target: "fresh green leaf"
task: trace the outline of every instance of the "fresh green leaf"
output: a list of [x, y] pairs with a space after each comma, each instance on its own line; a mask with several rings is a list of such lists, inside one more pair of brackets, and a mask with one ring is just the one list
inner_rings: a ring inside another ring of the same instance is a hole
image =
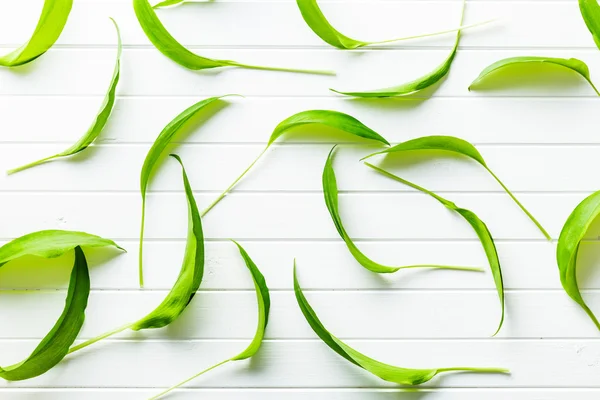
[[490, 169], [481, 155], [475, 147], [467, 141], [451, 136], [425, 136], [401, 143], [379, 152], [371, 154], [363, 159], [382, 154], [396, 154], [403, 155], [408, 152], [425, 150], [432, 151], [440, 151], [449, 152], [462, 155], [472, 159], [484, 167], [500, 185], [513, 200], [538, 228], [548, 240], [552, 240], [550, 236], [547, 232], [541, 225], [517, 199], [496, 175]]
[[591, 86], [598, 96], [600, 94], [591, 80], [588, 66], [581, 60], [573, 58], [568, 59], [560, 58], [540, 57], [528, 56], [522, 57], [513, 57], [500, 60], [486, 67], [470, 85], [468, 90], [476, 90], [481, 84], [494, 76], [498, 71], [506, 69], [514, 70], [527, 65], [538, 66], [542, 68], [546, 65], [553, 65], [563, 67], [567, 70], [573, 71], [583, 77]]
[[56, 41], [60, 35], [66, 23], [72, 7], [73, 0], [45, 0], [43, 9], [34, 32], [28, 41], [20, 47], [5, 55], [0, 58], [0, 66], [12, 67], [26, 64], [34, 60], [44, 54]]
[[25, 235], [11, 241], [0, 247], [0, 267], [9, 262], [27, 255], [45, 258], [57, 258], [79, 246], [91, 248], [104, 247], [113, 247], [125, 251], [113, 241], [83, 232], [59, 230], [44, 230]]
[[434, 268], [459, 270], [482, 271], [478, 268], [453, 266], [435, 265], [428, 264], [422, 265], [396, 266], [388, 266], [380, 264], [372, 260], [362, 253], [354, 243], [344, 227], [340, 216], [338, 202], [338, 190], [335, 173], [333, 167], [333, 159], [335, 147], [329, 153], [323, 172], [322, 179], [323, 191], [326, 205], [339, 235], [343, 239], [351, 254], [360, 265], [373, 272], [380, 273], [393, 273], [402, 269], [421, 268]]
[[371, 129], [355, 118], [347, 114], [336, 111], [326, 110], [307, 110], [293, 115], [282, 121], [276, 126], [269, 139], [267, 145], [258, 156], [240, 176], [201, 213], [202, 217], [224, 198], [235, 186], [253, 167], [261, 158], [275, 141], [285, 134], [299, 127], [307, 125], [318, 125], [336, 129], [357, 137], [375, 141], [383, 144], [389, 146], [389, 142], [376, 132]]
[[142, 167], [140, 179], [140, 187], [142, 199], [141, 227], [140, 234], [139, 257], [139, 276], [140, 286], [143, 286], [143, 246], [145, 219], [146, 191], [150, 180], [151, 175], [165, 150], [173, 138], [187, 122], [208, 106], [225, 96], [219, 97], [212, 97], [198, 102], [186, 109], [165, 126], [155, 141], [147, 154]]
[[204, 240], [201, 219], [199, 213], [188, 178], [180, 158], [176, 155], [171, 154], [181, 165], [184, 185], [188, 207], [188, 231], [185, 252], [179, 276], [170, 291], [162, 302], [151, 312], [136, 322], [124, 325], [80, 344], [70, 349], [69, 353], [77, 351], [108, 337], [128, 329], [136, 331], [147, 329], [155, 329], [165, 327], [178, 318], [192, 300], [202, 281], [205, 261]]
[[597, 47], [600, 48], [600, 6], [597, 0], [578, 0], [579, 4], [580, 11], [587, 27], [592, 35]]
[[577, 266], [577, 258], [580, 244], [591, 225], [596, 219], [600, 213], [600, 191], [597, 191], [586, 198], [574, 209], [568, 218], [563, 227], [558, 240], [557, 249], [557, 261], [562, 285], [567, 294], [576, 302], [581, 306], [592, 320], [598, 329], [600, 329], [600, 324], [592, 311], [587, 305], [582, 297], [578, 287], [576, 270]]
[[476, 233], [481, 243], [484, 250], [490, 266], [501, 305], [501, 317], [499, 325], [494, 336], [500, 331], [504, 320], [505, 308], [503, 281], [499, 257], [493, 239], [489, 230], [486, 225], [476, 214], [469, 210], [459, 207], [454, 203], [420, 186], [373, 165], [369, 163], [364, 163], [369, 167], [388, 177], [429, 195], [437, 200], [447, 208], [458, 213], [468, 222]]
[[158, 50], [173, 61], [188, 69], [195, 70], [199, 70], [222, 67], [238, 67], [251, 69], [290, 72], [309, 73], [313, 74], [334, 75], [336, 73], [331, 71], [309, 70], [249, 65], [230, 60], [224, 60], [212, 59], [200, 56], [190, 51], [177, 41], [166, 29], [159, 19], [154, 9], [147, 0], [133, 0], [134, 9], [138, 20], [147, 37], [154, 45]]
[[[461, 34], [460, 29], [457, 33], [455, 43], [449, 56], [438, 66], [430, 72], [412, 81], [396, 86], [373, 90], [365, 91], [340, 91], [333, 89], [329, 89], [335, 92], [344, 95], [362, 98], [375, 98], [398, 97], [414, 94], [435, 84], [445, 77], [448, 73], [457, 51]], [[462, 25], [467, 0], [463, 0], [463, 5], [460, 24]]]
[[90, 289], [90, 281], [87, 263], [81, 247], [75, 246], [75, 260], [71, 275], [64, 310], [51, 330], [42, 340], [28, 358], [16, 364], [6, 367], [0, 367], [0, 377], [9, 381], [15, 381], [29, 379], [41, 375], [49, 370], [57, 364], [67, 355], [69, 348], [75, 340], [83, 325]]
[[117, 59], [109, 89], [105, 97], [99, 112], [96, 117], [93, 123], [88, 130], [77, 142], [67, 149], [60, 153], [28, 164], [8, 171], [8, 174], [10, 174], [39, 165], [53, 159], [69, 156], [80, 152], [86, 149], [99, 135], [105, 126], [112, 111], [115, 101], [116, 89], [120, 75], [120, 61], [122, 49], [121, 37], [117, 23], [111, 18], [111, 20], [115, 26], [117, 33], [118, 40]]
[[208, 368], [152, 397], [150, 400], [155, 400], [178, 388], [205, 373], [231, 361], [237, 361], [247, 359], [256, 354], [260, 348], [263, 340], [268, 322], [270, 307], [270, 297], [268, 288], [263, 275], [244, 249], [238, 243], [234, 241], [244, 261], [252, 276], [256, 292], [258, 308], [258, 323], [254, 338], [247, 348], [238, 355], [226, 360]]
[[352, 348], [330, 333], [323, 325], [306, 299], [298, 282], [297, 275], [296, 264], [294, 261], [294, 291], [299, 306], [305, 318], [313, 330], [326, 345], [350, 362], [359, 367], [384, 380], [402, 385], [418, 385], [427, 382], [440, 373], [451, 372], [502, 373], [508, 373], [508, 370], [499, 368], [454, 367], [446, 368], [424, 369], [414, 369], [397, 367], [377, 361], [363, 354]]
[[154, 9], [176, 5], [183, 3], [186, 0], [165, 0], [163, 1], [162, 1], [153, 6]]

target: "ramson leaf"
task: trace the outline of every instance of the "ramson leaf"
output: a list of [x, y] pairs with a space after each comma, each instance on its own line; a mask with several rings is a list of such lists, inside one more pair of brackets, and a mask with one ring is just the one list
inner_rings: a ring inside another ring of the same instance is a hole
[[384, 380], [402, 385], [418, 385], [427, 382], [440, 373], [451, 372], [499, 373], [509, 373], [507, 369], [497, 368], [458, 367], [427, 369], [414, 369], [398, 367], [380, 362], [365, 355], [352, 348], [332, 334], [325, 328], [308, 302], [302, 291], [297, 278], [296, 264], [294, 261], [294, 291], [299, 306], [305, 318], [313, 330], [325, 344], [341, 356], [353, 364]]
[[114, 106], [115, 102], [116, 90], [120, 75], [120, 61], [122, 49], [121, 37], [117, 23], [111, 17], [111, 20], [115, 26], [117, 32], [118, 42], [116, 63], [110, 85], [99, 112], [94, 121], [85, 134], [75, 143], [70, 147], [62, 152], [57, 154], [28, 164], [8, 171], [8, 174], [10, 174], [39, 165], [53, 159], [69, 156], [80, 152], [86, 149], [99, 136], [106, 124]]
[[12, 67], [26, 64], [34, 60], [44, 54], [56, 41], [59, 37], [66, 23], [72, 7], [73, 0], [45, 0], [41, 15], [39, 19], [36, 27], [32, 35], [28, 41], [20, 47], [5, 55], [0, 57], [0, 66]]
[[586, 25], [592, 35], [597, 47], [600, 48], [600, 6], [597, 0], [578, 0], [579, 4], [580, 11]]

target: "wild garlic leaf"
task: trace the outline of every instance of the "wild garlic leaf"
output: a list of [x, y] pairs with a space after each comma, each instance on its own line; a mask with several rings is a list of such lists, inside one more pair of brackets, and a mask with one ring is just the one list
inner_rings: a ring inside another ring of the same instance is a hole
[[225, 96], [207, 98], [198, 102], [186, 109], [165, 126], [157, 138], [148, 152], [141, 170], [140, 183], [140, 187], [142, 199], [142, 206], [139, 253], [139, 276], [140, 286], [143, 286], [143, 246], [145, 219], [146, 193], [151, 175], [165, 150], [173, 138], [188, 121], [195, 116], [205, 108]]
[[296, 262], [294, 262], [294, 292], [299, 306], [305, 318], [313, 330], [325, 344], [345, 359], [359, 367], [384, 380], [402, 385], [418, 385], [427, 382], [440, 373], [451, 372], [499, 373], [509, 373], [507, 369], [497, 368], [457, 367], [428, 369], [414, 369], [398, 367], [383, 363], [373, 359], [357, 351], [349, 346], [329, 332], [323, 325], [305, 297], [299, 284], [297, 274]]
[[600, 47], [600, 6], [597, 0], [578, 0], [579, 4], [580, 11], [587, 27], [592, 35], [595, 43], [599, 49]]
[[186, 68], [193, 70], [199, 70], [222, 67], [239, 67], [249, 69], [304, 73], [328, 75], [335, 75], [335, 72], [330, 71], [297, 69], [250, 65], [241, 63], [231, 60], [222, 60], [206, 58], [191, 52], [175, 39], [167, 30], [159, 19], [154, 9], [147, 0], [133, 0], [133, 4], [136, 16], [143, 30], [148, 38], [160, 52], [173, 61]]
[[365, 164], [383, 175], [427, 194], [437, 200], [447, 208], [458, 213], [468, 222], [476, 233], [482, 245], [490, 266], [494, 280], [501, 306], [501, 317], [499, 325], [494, 336], [500, 331], [504, 320], [505, 310], [505, 306], [503, 280], [500, 263], [496, 247], [491, 234], [485, 223], [473, 212], [467, 209], [459, 207], [454, 203], [416, 184], [406, 180], [383, 169], [375, 166], [365, 161]]
[[205, 255], [204, 246], [204, 240], [201, 220], [189, 181], [181, 160], [177, 155], [171, 154], [181, 165], [184, 185], [188, 207], [188, 231], [185, 251], [182, 264], [178, 278], [164, 300], [151, 312], [137, 321], [119, 327], [75, 346], [70, 349], [69, 353], [75, 352], [106, 338], [128, 329], [136, 331], [147, 329], [155, 329], [165, 327], [178, 318], [192, 300], [202, 281], [204, 270]]
[[75, 143], [70, 147], [62, 152], [57, 154], [8, 171], [9, 175], [41, 164], [53, 159], [69, 156], [80, 152], [86, 149], [99, 136], [106, 124], [114, 106], [115, 102], [116, 90], [120, 75], [120, 61], [122, 49], [122, 43], [119, 28], [116, 22], [111, 18], [116, 29], [118, 41], [117, 54], [117, 58], [115, 67], [109, 89], [103, 101], [101, 108], [94, 121], [85, 134]]
[[83, 325], [90, 289], [90, 281], [87, 263], [81, 247], [75, 246], [75, 260], [71, 275], [64, 308], [62, 313], [53, 327], [33, 351], [28, 358], [16, 364], [5, 367], [0, 367], [0, 377], [9, 381], [15, 381], [29, 379], [41, 375], [49, 370], [57, 364], [68, 354], [69, 348], [75, 340]]
[[253, 167], [261, 158], [275, 141], [285, 134], [299, 127], [307, 125], [319, 125], [335, 129], [360, 138], [376, 141], [389, 147], [389, 142], [376, 132], [355, 118], [347, 114], [341, 112], [328, 110], [307, 110], [293, 115], [280, 122], [275, 128], [268, 141], [267, 145], [259, 155], [239, 177], [201, 213], [202, 217], [224, 198], [235, 186]]
[[186, 0], [165, 0], [158, 3], [153, 6], [154, 9], [176, 5], [183, 3]]
[[579, 290], [577, 279], [577, 258], [580, 244], [591, 225], [596, 219], [600, 213], [600, 191], [597, 191], [586, 198], [574, 209], [566, 221], [559, 236], [557, 247], [557, 261], [562, 285], [567, 294], [584, 309], [600, 331], [600, 323], [585, 302]]
[[56, 41], [59, 37], [66, 23], [72, 7], [73, 0], [45, 0], [41, 15], [39, 19], [36, 27], [32, 35], [28, 41], [20, 47], [5, 55], [0, 57], [0, 66], [12, 67], [26, 64], [34, 60], [44, 54]]
[[322, 178], [323, 192], [326, 205], [338, 233], [344, 241], [350, 252], [357, 262], [368, 270], [378, 273], [393, 273], [402, 269], [421, 268], [433, 268], [458, 270], [481, 271], [479, 268], [427, 264], [423, 265], [395, 266], [389, 266], [378, 263], [372, 260], [362, 253], [354, 243], [345, 229], [339, 212], [338, 199], [338, 190], [335, 173], [333, 167], [334, 152], [335, 146], [329, 153], [323, 172]]
[[[430, 72], [412, 81], [396, 86], [373, 90], [363, 91], [340, 91], [333, 89], [329, 89], [335, 92], [343, 95], [363, 98], [375, 98], [398, 97], [414, 94], [435, 84], [445, 77], [448, 73], [457, 51], [461, 34], [460, 29], [457, 33], [455, 43], [449, 56], [438, 66]], [[463, 0], [463, 6], [461, 14], [460, 26], [462, 25], [466, 6], [466, 0]]]
[[600, 93], [591, 80], [589, 69], [587, 65], [581, 60], [573, 58], [568, 59], [560, 58], [540, 57], [528, 56], [522, 57], [513, 57], [500, 60], [486, 67], [471, 84], [468, 89], [471, 90], [477, 90], [477, 87], [493, 77], [498, 71], [506, 69], [512, 70], [526, 65], [530, 65], [538, 66], [542, 68], [546, 65], [556, 65], [572, 71], [583, 77], [600, 97]]
[[189, 382], [195, 379], [201, 375], [207, 372], [231, 361], [237, 361], [247, 359], [251, 357], [257, 353], [262, 343], [268, 322], [270, 307], [270, 294], [264, 277], [258, 268], [244, 249], [238, 243], [234, 241], [244, 261], [252, 276], [256, 292], [258, 308], [258, 322], [256, 331], [253, 339], [247, 348], [238, 355], [210, 367], [150, 398], [149, 400], [154, 400], [159, 398]]
[[500, 185], [513, 200], [538, 228], [548, 240], [552, 240], [550, 236], [537, 220], [529, 212], [494, 173], [490, 169], [481, 155], [473, 145], [462, 139], [450, 136], [426, 136], [407, 141], [396, 145], [382, 151], [370, 155], [362, 159], [369, 158], [381, 154], [394, 154], [403, 155], [408, 152], [425, 150], [434, 151], [444, 151], [463, 155], [472, 159], [484, 167]]

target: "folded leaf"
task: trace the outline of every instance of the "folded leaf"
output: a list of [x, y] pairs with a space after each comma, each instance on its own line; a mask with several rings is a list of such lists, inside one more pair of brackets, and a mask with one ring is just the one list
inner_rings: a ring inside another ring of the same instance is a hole
[[[430, 72], [412, 81], [396, 86], [373, 90], [363, 91], [340, 91], [333, 89], [329, 89], [335, 92], [344, 95], [363, 98], [374, 98], [399, 97], [414, 94], [435, 84], [447, 75], [454, 59], [458, 48], [461, 31], [457, 32], [455, 43], [449, 56], [438, 66]], [[462, 25], [467, 0], [463, 0], [463, 5], [460, 23]]]
[[67, 149], [60, 153], [28, 164], [8, 171], [8, 175], [17, 172], [36, 166], [53, 159], [69, 156], [80, 152], [86, 149], [99, 135], [105, 126], [112, 111], [115, 101], [116, 89], [120, 75], [120, 61], [122, 49], [122, 45], [121, 38], [118, 26], [115, 21], [111, 17], [111, 20], [115, 26], [117, 33], [118, 40], [117, 59], [109, 89], [105, 97], [99, 112], [94, 121], [88, 130], [77, 142]]
[[591, 80], [588, 66], [581, 60], [573, 58], [568, 59], [544, 57], [525, 56], [523, 57], [513, 57], [500, 60], [486, 67], [470, 85], [468, 90], [476, 90], [481, 83], [493, 78], [494, 74], [500, 70], [507, 69], [515, 69], [527, 65], [537, 65], [542, 68], [548, 64], [562, 67], [566, 70], [570, 70], [582, 76], [591, 86], [598, 96], [600, 94]]
[[565, 223], [559, 237], [557, 247], [557, 261], [562, 285], [567, 294], [582, 307], [595, 324], [598, 329], [600, 329], [600, 324], [592, 311], [587, 305], [583, 299], [579, 290], [576, 271], [577, 267], [577, 258], [580, 244], [584, 237], [590, 226], [600, 214], [600, 191], [592, 194], [582, 201], [572, 212]]
[[401, 143], [379, 152], [371, 154], [364, 159], [380, 154], [395, 154], [404, 155], [404, 153], [414, 151], [428, 150], [449, 152], [466, 156], [477, 162], [485, 168], [520, 208], [532, 221], [549, 241], [551, 237], [541, 225], [517, 199], [496, 175], [490, 169], [481, 155], [475, 147], [468, 142], [458, 138], [450, 136], [426, 136]]
[[352, 348], [330, 333], [323, 325], [305, 297], [299, 284], [297, 277], [296, 264], [294, 261], [294, 291], [299, 306], [305, 318], [313, 330], [326, 345], [350, 362], [359, 367], [384, 380], [402, 385], [418, 385], [427, 382], [440, 373], [449, 372], [504, 373], [508, 373], [508, 370], [500, 368], [453, 367], [447, 368], [423, 369], [414, 369], [398, 367], [383, 363], [373, 359], [363, 354]]
[[143, 286], [143, 246], [145, 219], [146, 191], [150, 180], [151, 175], [165, 150], [173, 138], [188, 121], [195, 116], [205, 108], [225, 96], [219, 97], [212, 97], [198, 102], [186, 109], [165, 126], [157, 138], [148, 152], [141, 170], [140, 183], [140, 187], [142, 199], [142, 206], [139, 253], [139, 276], [140, 286]]
[[200, 56], [190, 51], [177, 41], [166, 29], [159, 19], [154, 9], [147, 0], [133, 0], [133, 4], [136, 16], [143, 30], [148, 38], [160, 52], [173, 61], [186, 68], [193, 70], [199, 70], [223, 67], [238, 67], [251, 69], [290, 72], [309, 73], [314, 74], [335, 75], [335, 72], [330, 71], [310, 70], [248, 65], [229, 60], [224, 60], [212, 59]]
[[75, 249], [75, 260], [71, 275], [64, 309], [54, 326], [38, 345], [28, 358], [16, 364], [6, 367], [0, 367], [0, 377], [6, 380], [15, 381], [29, 379], [41, 375], [49, 370], [57, 364], [67, 355], [69, 348], [75, 340], [83, 325], [90, 289], [89, 273], [85, 255], [78, 245]]
[[468, 222], [476, 233], [483, 247], [491, 269], [501, 306], [501, 317], [499, 325], [494, 335], [495, 336], [500, 330], [504, 321], [505, 307], [503, 281], [500, 263], [496, 247], [490, 232], [486, 225], [476, 214], [469, 210], [459, 207], [452, 202], [420, 186], [373, 165], [369, 163], [364, 163], [385, 176], [395, 180], [427, 194], [437, 200], [447, 208], [458, 213]]
[[28, 41], [20, 47], [5, 55], [0, 58], [0, 66], [12, 67], [26, 64], [34, 60], [44, 54], [56, 41], [60, 35], [66, 23], [72, 7], [73, 0], [45, 0], [43, 9], [34, 32]]
[[396, 266], [388, 266], [380, 264], [372, 260], [362, 253], [354, 243], [344, 227], [340, 215], [338, 205], [338, 189], [333, 164], [334, 147], [329, 154], [324, 168], [322, 177], [323, 191], [326, 205], [339, 235], [344, 241], [350, 252], [358, 263], [370, 271], [378, 273], [394, 273], [401, 269], [422, 268], [432, 268], [462, 270], [481, 271], [477, 268], [453, 266], [435, 265], [428, 264], [422, 265]]
[[235, 361], [247, 359], [257, 353], [262, 343], [268, 322], [270, 307], [270, 297], [268, 288], [263, 275], [244, 249], [238, 243], [234, 241], [237, 246], [244, 261], [252, 276], [256, 292], [258, 308], [258, 320], [257, 329], [254, 337], [252, 341], [246, 349], [236, 356], [221, 362], [200, 372], [189, 378], [175, 385], [148, 400], [155, 400], [165, 395], [175, 389], [185, 384], [207, 372], [231, 361]]
[[376, 132], [371, 129], [355, 118], [347, 114], [335, 111], [325, 110], [307, 110], [293, 115], [280, 122], [275, 128], [268, 141], [267, 145], [259, 155], [239, 177], [201, 213], [202, 217], [227, 195], [235, 186], [253, 167], [261, 158], [278, 138], [296, 128], [306, 125], [318, 125], [333, 128], [357, 137], [375, 141], [389, 146], [389, 142]]
[[597, 47], [600, 48], [600, 6], [597, 0], [578, 0], [579, 4], [580, 11], [587, 27], [592, 35]]

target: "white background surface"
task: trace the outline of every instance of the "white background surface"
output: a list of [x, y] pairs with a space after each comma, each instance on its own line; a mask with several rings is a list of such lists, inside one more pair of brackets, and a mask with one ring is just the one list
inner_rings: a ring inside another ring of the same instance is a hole
[[[173, 146], [185, 162], [200, 207], [205, 206], [242, 171], [264, 146], [274, 126], [283, 118], [305, 109], [332, 109], [350, 113], [394, 143], [422, 135], [445, 134], [462, 137], [475, 143], [488, 163], [556, 239], [568, 214], [586, 195], [600, 188], [598, 101], [590, 87], [576, 75], [552, 71], [497, 91], [467, 92], [467, 86], [485, 66], [501, 58], [518, 55], [574, 56], [587, 62], [594, 76], [600, 76], [600, 54], [581, 19], [576, 1], [469, 1], [465, 23], [500, 17], [495, 24], [465, 32], [450, 75], [428, 101], [381, 100], [357, 101], [337, 97], [326, 89], [362, 89], [399, 84], [424, 74], [446, 57], [454, 35], [346, 52], [325, 45], [304, 23], [294, 1], [222, 0], [158, 11], [161, 19], [176, 38], [202, 55], [258, 64], [337, 70], [337, 77], [229, 69], [197, 73], [178, 66], [151, 47], [136, 20], [129, 0], [77, 0], [60, 40], [46, 55], [21, 69], [0, 69], [0, 167], [5, 170], [63, 149], [84, 132], [98, 109], [112, 73], [117, 42], [108, 15], [119, 22], [125, 43], [118, 100], [111, 120], [94, 147], [79, 156], [0, 179], [0, 238], [5, 241], [32, 231], [53, 228], [81, 230], [115, 239], [130, 251], [126, 254], [88, 251], [93, 287], [81, 340], [139, 318], [159, 303], [179, 272], [186, 230], [186, 207], [178, 165], [167, 160], [150, 187], [145, 258], [147, 289], [137, 289], [137, 243], [140, 210], [139, 173], [146, 151], [165, 124], [186, 107], [207, 96], [238, 93], [247, 97], [229, 99], [193, 127], [184, 143]], [[600, 343], [597, 329], [561, 288], [554, 256], [555, 250], [485, 171], [472, 161], [453, 158], [415, 158], [416, 163], [387, 165], [395, 172], [475, 211], [489, 226], [500, 252], [506, 289], [507, 317], [500, 335], [491, 339], [500, 315], [499, 303], [485, 257], [470, 226], [432, 199], [379, 176], [357, 161], [374, 148], [347, 146], [339, 150], [335, 166], [341, 193], [340, 206], [347, 228], [364, 252], [379, 261], [393, 264], [436, 263], [485, 266], [486, 273], [414, 271], [379, 277], [358, 266], [340, 241], [321, 198], [321, 170], [334, 140], [319, 138], [307, 131], [279, 142], [243, 182], [203, 220], [207, 243], [207, 266], [201, 290], [182, 317], [166, 330], [122, 334], [69, 357], [46, 375], [23, 382], [0, 382], [2, 399], [142, 399], [243, 349], [254, 334], [256, 319], [255, 296], [250, 278], [229, 238], [239, 239], [265, 275], [273, 296], [271, 318], [263, 348], [251, 362], [238, 362], [211, 372], [170, 397], [174, 399], [363, 400], [597, 399], [600, 394]], [[72, 256], [50, 262], [31, 259], [3, 267], [0, 273], [0, 362], [3, 366], [26, 357], [53, 324], [62, 309]], [[461, 3], [453, 0], [425, 1], [381, 0], [377, 1], [320, 1], [325, 14], [339, 30], [357, 39], [377, 40], [456, 27]], [[320, 342], [302, 317], [292, 293], [292, 258], [298, 258], [300, 280], [313, 307], [332, 332], [360, 350], [380, 360], [406, 367], [491, 366], [511, 368], [512, 375], [451, 374], [432, 380], [423, 392], [403, 392], [349, 364]], [[43, 1], [0, 1], [0, 45], [4, 53], [25, 41], [36, 23]], [[599, 244], [593, 240], [582, 245], [580, 281], [590, 305], [600, 312]], [[600, 229], [593, 229], [588, 238], [597, 239]]]

